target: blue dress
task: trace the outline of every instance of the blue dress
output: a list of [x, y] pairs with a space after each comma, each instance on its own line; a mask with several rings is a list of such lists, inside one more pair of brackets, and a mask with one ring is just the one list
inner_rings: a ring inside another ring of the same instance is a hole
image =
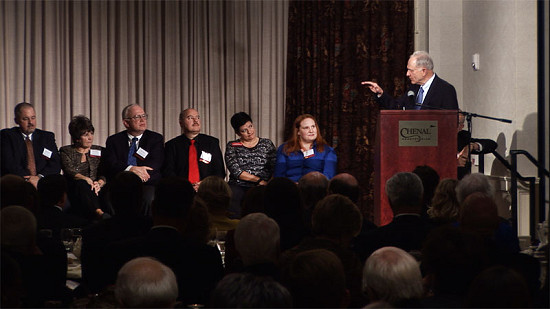
[[310, 172], [315, 171], [320, 172], [330, 179], [335, 176], [337, 168], [337, 157], [336, 153], [332, 147], [325, 145], [323, 153], [318, 151], [315, 143], [313, 147], [314, 155], [306, 159], [301, 151], [297, 151], [288, 155], [284, 153], [284, 143], [277, 149], [277, 156], [274, 174], [274, 177], [286, 177], [296, 182], [304, 175]]

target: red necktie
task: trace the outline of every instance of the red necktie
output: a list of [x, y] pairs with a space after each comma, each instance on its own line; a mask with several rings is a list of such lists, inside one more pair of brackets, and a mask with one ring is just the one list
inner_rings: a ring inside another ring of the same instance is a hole
[[200, 177], [198, 165], [197, 152], [196, 148], [194, 144], [196, 140], [190, 140], [191, 144], [189, 148], [189, 174], [188, 179], [192, 184], [200, 181]]
[[36, 176], [37, 174], [33, 148], [32, 142], [28, 136], [27, 136], [25, 140], [27, 151], [27, 167], [29, 171], [31, 176]]

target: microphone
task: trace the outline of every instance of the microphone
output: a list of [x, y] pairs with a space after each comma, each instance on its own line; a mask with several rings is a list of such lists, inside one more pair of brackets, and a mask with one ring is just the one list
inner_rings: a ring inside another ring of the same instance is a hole
[[407, 94], [409, 101], [409, 103], [411, 106], [415, 106], [415, 95], [414, 91], [410, 90], [409, 90]]

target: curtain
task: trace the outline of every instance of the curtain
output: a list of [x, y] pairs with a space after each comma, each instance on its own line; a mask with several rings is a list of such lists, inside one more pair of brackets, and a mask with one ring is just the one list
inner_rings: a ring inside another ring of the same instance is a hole
[[227, 141], [236, 137], [228, 119], [236, 112], [245, 111], [251, 115], [260, 136], [272, 139], [275, 144], [282, 143], [283, 132], [288, 1], [233, 1], [0, 1], [0, 128], [13, 127], [13, 108], [18, 103], [24, 101], [34, 104], [37, 115], [37, 127], [55, 132], [58, 146], [71, 144], [67, 127], [72, 115], [83, 114], [90, 117], [95, 127], [95, 144], [104, 145], [108, 136], [124, 129], [121, 119], [121, 111], [124, 106], [134, 103], [141, 104], [149, 115], [148, 128], [163, 134], [167, 141], [181, 133], [178, 121], [180, 111], [189, 107], [197, 108], [201, 116], [203, 133], [219, 137], [223, 152]]
[[396, 96], [403, 94], [407, 86], [406, 67], [409, 55], [413, 52], [414, 34], [414, 2], [405, 0], [383, 1], [365, 0], [361, 1], [291, 1], [289, 7], [289, 16], [287, 92], [285, 115], [285, 138], [289, 137], [294, 119], [300, 114], [309, 113], [317, 118], [320, 131], [329, 144], [335, 147], [338, 157], [338, 172], [348, 172], [357, 178], [361, 187], [361, 199], [359, 205], [364, 215], [369, 219], [373, 217], [374, 153], [376, 124], [379, 108], [370, 90], [360, 85], [360, 81], [369, 80], [378, 82], [388, 94]]

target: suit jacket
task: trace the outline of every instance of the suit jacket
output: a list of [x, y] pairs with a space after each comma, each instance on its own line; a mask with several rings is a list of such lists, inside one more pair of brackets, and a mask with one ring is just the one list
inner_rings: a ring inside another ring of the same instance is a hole
[[142, 256], [150, 256], [155, 258], [172, 269], [177, 277], [179, 292], [179, 298], [184, 305], [195, 303], [204, 304], [208, 302], [210, 293], [224, 274], [220, 252], [214, 247], [186, 239], [173, 227], [158, 226], [152, 228], [147, 234], [143, 236], [112, 243], [106, 248], [112, 258], [106, 268], [110, 269], [110, 276], [113, 283], [120, 268], [131, 259]]
[[[105, 151], [101, 159], [100, 169], [102, 174], [107, 176], [108, 180], [120, 172], [124, 171], [128, 166], [127, 162], [130, 146], [127, 131], [122, 131], [107, 138]], [[148, 130], [146, 130], [140, 140], [138, 149], [141, 148], [148, 152], [147, 158], [137, 158], [137, 166], [148, 166], [154, 169], [148, 172], [151, 177], [145, 184], [154, 185], [161, 177], [161, 170], [164, 159], [164, 138], [161, 134]]]
[[[23, 176], [28, 176], [30, 173], [27, 167], [27, 150], [25, 141], [19, 127], [14, 127], [9, 129], [3, 129], [0, 134], [1, 154], [1, 175], [12, 174]], [[55, 140], [55, 136], [52, 132], [36, 129], [32, 135], [32, 141], [37, 174], [45, 176], [52, 174], [60, 174], [60, 157]], [[51, 157], [48, 158], [42, 154], [46, 149], [52, 152]]]
[[[60, 148], [59, 153], [60, 151], [62, 169], [64, 174], [72, 179], [73, 179], [76, 174], [80, 174], [84, 176], [89, 177], [95, 181], [101, 179], [105, 180], [98, 172], [101, 157], [95, 156], [91, 156], [89, 151], [86, 155], [88, 164], [89, 164], [89, 169], [85, 170], [81, 170], [82, 165], [81, 160], [82, 154], [77, 151], [73, 145], [68, 145]], [[93, 150], [100, 150], [103, 155], [105, 150], [102, 146], [92, 145], [91, 148]]]
[[[471, 138], [471, 133], [466, 130], [460, 130], [457, 135], [457, 153], [463, 150], [465, 146], [472, 142], [479, 143], [482, 147], [481, 151], [475, 151], [475, 150], [470, 153], [474, 154], [482, 154], [491, 153], [496, 150], [498, 144], [494, 141], [489, 139], [481, 139]], [[462, 179], [466, 174], [470, 173], [471, 167], [471, 163], [466, 161], [466, 166], [457, 168], [457, 178]]]
[[[431, 109], [442, 110], [458, 110], [458, 102], [455, 88], [449, 83], [435, 75], [434, 79], [424, 99], [421, 110]], [[416, 98], [420, 85], [411, 85], [408, 91], [398, 98], [394, 99], [384, 92], [381, 97], [377, 99], [383, 109], [401, 109], [404, 107], [408, 110], [414, 110]], [[411, 101], [407, 95], [407, 94], [411, 89], [414, 93], [414, 100]]]
[[[198, 162], [200, 178], [201, 180], [209, 176], [215, 175], [224, 178], [225, 176], [225, 167], [221, 150], [219, 144], [218, 138], [203, 134], [199, 134], [194, 138], [197, 151]], [[164, 176], [179, 176], [188, 179], [189, 167], [189, 152], [190, 140], [184, 135], [180, 135], [167, 142], [165, 146], [165, 156], [164, 165], [162, 170]], [[211, 154], [211, 159], [208, 163], [200, 159], [202, 152]]]

